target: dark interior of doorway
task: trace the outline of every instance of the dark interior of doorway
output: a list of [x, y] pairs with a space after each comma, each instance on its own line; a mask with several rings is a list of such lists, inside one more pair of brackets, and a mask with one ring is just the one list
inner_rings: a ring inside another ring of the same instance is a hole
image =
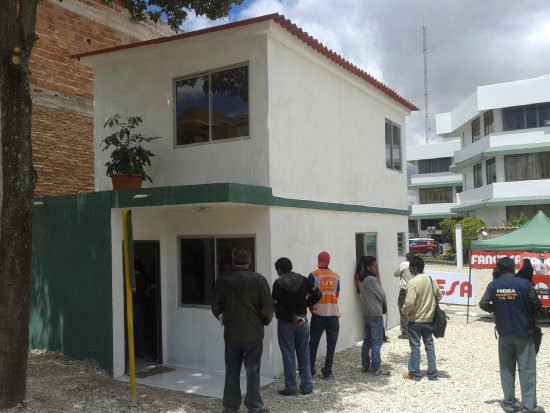
[[[134, 315], [134, 352], [136, 359], [136, 364], [146, 364], [150, 363], [163, 364], [162, 348], [160, 284], [160, 241], [134, 241], [134, 269], [136, 285], [136, 291], [132, 294]], [[128, 345], [126, 336], [126, 370], [128, 371]]]

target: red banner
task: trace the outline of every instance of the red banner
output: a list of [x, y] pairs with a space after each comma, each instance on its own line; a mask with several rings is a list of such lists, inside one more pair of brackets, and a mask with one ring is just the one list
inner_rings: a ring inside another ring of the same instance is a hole
[[542, 303], [543, 307], [550, 307], [550, 298], [549, 294], [550, 284], [550, 275], [542, 275], [534, 274], [533, 277], [533, 282], [536, 290]]
[[513, 259], [516, 264], [516, 268], [520, 269], [522, 257], [523, 252], [517, 251], [502, 251], [496, 252], [474, 251], [470, 251], [470, 263], [472, 268], [493, 268], [496, 266], [496, 262], [501, 258], [506, 257]]

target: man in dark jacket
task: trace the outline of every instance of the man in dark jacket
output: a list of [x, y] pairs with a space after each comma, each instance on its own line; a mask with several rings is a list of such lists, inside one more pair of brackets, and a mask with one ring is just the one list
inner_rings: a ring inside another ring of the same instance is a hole
[[498, 344], [501, 384], [504, 396], [503, 407], [505, 411], [516, 411], [520, 408], [520, 404], [515, 397], [515, 382], [516, 362], [518, 367], [522, 398], [523, 412], [545, 412], [541, 407], [537, 407], [536, 392], [536, 356], [533, 338], [534, 326], [534, 313], [541, 308], [541, 302], [532, 286], [527, 280], [514, 277], [514, 261], [507, 257], [498, 260], [497, 267], [501, 276], [490, 283], [479, 304], [482, 309], [488, 312], [494, 312], [496, 326], [499, 336]]
[[274, 265], [279, 277], [274, 283], [272, 296], [275, 306], [275, 314], [278, 321], [278, 340], [282, 355], [285, 381], [285, 388], [278, 393], [282, 395], [298, 395], [295, 375], [296, 367], [295, 356], [298, 360], [298, 364], [300, 380], [300, 389], [303, 394], [308, 394], [312, 392], [312, 381], [308, 340], [309, 336], [309, 328], [307, 318], [307, 307], [317, 303], [322, 296], [322, 292], [306, 278], [299, 274], [292, 272], [292, 262], [287, 258], [283, 257], [278, 259]]
[[226, 369], [223, 403], [224, 413], [236, 413], [241, 405], [242, 399], [240, 384], [240, 373], [243, 360], [245, 366], [247, 378], [247, 390], [244, 404], [250, 413], [269, 412], [263, 406], [263, 402], [260, 395], [260, 376], [261, 358], [263, 349], [264, 327], [270, 323], [273, 317], [274, 309], [269, 284], [263, 276], [248, 269], [251, 261], [251, 251], [245, 247], [238, 247], [233, 251], [232, 258], [233, 268], [219, 276], [215, 285], [215, 296], [212, 311], [224, 326], [225, 352], [225, 361]]

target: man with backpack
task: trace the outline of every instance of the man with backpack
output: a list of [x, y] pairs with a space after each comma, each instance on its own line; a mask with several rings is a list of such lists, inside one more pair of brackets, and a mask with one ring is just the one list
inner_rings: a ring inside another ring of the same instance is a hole
[[488, 312], [494, 312], [496, 328], [499, 335], [498, 344], [501, 385], [504, 397], [503, 404], [503, 410], [512, 412], [517, 411], [522, 407], [515, 397], [515, 374], [517, 366], [521, 388], [523, 413], [541, 413], [545, 410], [537, 405], [536, 390], [536, 352], [533, 336], [535, 328], [534, 321], [534, 313], [543, 306], [532, 285], [525, 279], [514, 277], [515, 262], [510, 258], [504, 257], [497, 262], [497, 266], [500, 276], [489, 284], [479, 304], [480, 308]]
[[413, 278], [408, 282], [405, 303], [401, 312], [408, 318], [408, 335], [411, 352], [408, 364], [408, 371], [403, 374], [403, 378], [417, 381], [421, 380], [420, 371], [420, 341], [423, 340], [428, 362], [427, 376], [429, 380], [437, 380], [438, 372], [436, 365], [436, 360], [433, 337], [433, 319], [435, 312], [437, 302], [442, 299], [442, 294], [437, 283], [430, 277], [424, 274], [424, 263], [423, 259], [417, 256], [410, 257], [409, 268], [410, 273]]

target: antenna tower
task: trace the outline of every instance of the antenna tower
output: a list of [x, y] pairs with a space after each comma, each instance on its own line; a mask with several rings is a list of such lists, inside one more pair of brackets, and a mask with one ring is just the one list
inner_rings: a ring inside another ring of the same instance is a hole
[[427, 42], [426, 27], [422, 25], [423, 43], [424, 69], [424, 86], [425, 108], [425, 132], [426, 144], [430, 143], [429, 142], [429, 123], [428, 100], [428, 79], [427, 56]]

